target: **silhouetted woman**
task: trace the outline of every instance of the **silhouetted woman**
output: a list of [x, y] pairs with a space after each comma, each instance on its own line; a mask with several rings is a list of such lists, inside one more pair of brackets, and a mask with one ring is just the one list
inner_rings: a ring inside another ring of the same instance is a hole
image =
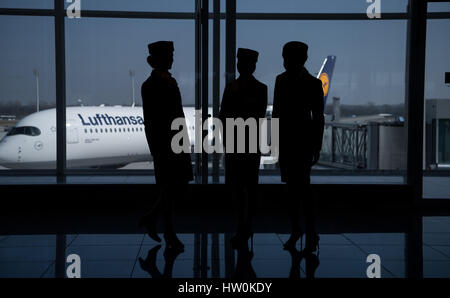
[[173, 269], [175, 261], [178, 255], [182, 253], [182, 250], [171, 247], [166, 247], [164, 251], [164, 269], [162, 274], [157, 267], [156, 263], [157, 259], [157, 254], [162, 245], [157, 245], [148, 251], [147, 256], [145, 260], [139, 256], [139, 262], [142, 270], [146, 271], [153, 278], [173, 278]]
[[173, 41], [159, 41], [148, 45], [149, 55], [147, 61], [153, 70], [150, 76], [143, 84], [141, 90], [142, 97], [146, 136], [153, 159], [156, 183], [160, 190], [160, 195], [153, 209], [140, 220], [140, 224], [147, 228], [149, 236], [156, 241], [161, 242], [156, 230], [157, 217], [160, 209], [163, 213], [164, 225], [164, 238], [167, 245], [178, 248], [183, 248], [183, 244], [174, 233], [172, 219], [172, 199], [182, 196], [187, 183], [193, 179], [192, 166], [190, 153], [174, 153], [171, 147], [172, 137], [179, 132], [171, 129], [172, 121], [178, 118], [185, 118], [182, 106], [181, 94], [176, 81], [169, 72], [173, 63]]
[[287, 250], [291, 249], [302, 235], [300, 220], [300, 208], [304, 212], [306, 220], [306, 239], [305, 250], [314, 251], [319, 239], [318, 235], [315, 231], [315, 201], [310, 186], [310, 176], [311, 168], [319, 159], [322, 142], [324, 123], [324, 105], [323, 100], [324, 96], [321, 81], [309, 74], [304, 65], [308, 57], [307, 54], [308, 46], [302, 42], [292, 41], [284, 45], [282, 54], [286, 71], [276, 77], [274, 95], [273, 118], [279, 118], [279, 164], [281, 172], [281, 180], [287, 183], [289, 195], [289, 210], [292, 222], [291, 236], [285, 244]]
[[[240, 74], [239, 78], [227, 84], [224, 91], [219, 117], [222, 122], [223, 128], [223, 139], [225, 151], [225, 183], [231, 186], [234, 200], [237, 204], [238, 214], [238, 226], [236, 235], [231, 240], [233, 248], [243, 247], [247, 242], [253, 233], [251, 227], [253, 208], [257, 194], [257, 189], [261, 154], [259, 150], [258, 134], [259, 134], [258, 120], [265, 117], [267, 105], [267, 86], [257, 80], [253, 75], [258, 57], [258, 52], [248, 49], [239, 48], [237, 55], [238, 62], [237, 67]], [[229, 140], [226, 138], [227, 134], [227, 127], [226, 123], [227, 119], [235, 120], [240, 117], [245, 121], [253, 119], [256, 124], [256, 130], [252, 131], [249, 129], [245, 131], [245, 144], [236, 144], [239, 140], [237, 131], [235, 131], [233, 139]], [[256, 151], [252, 153], [249, 148], [253, 145], [249, 143], [251, 139], [255, 140]], [[245, 145], [244, 153], [238, 153], [238, 149], [239, 145]], [[233, 152], [227, 149], [232, 147], [234, 148]], [[255, 134], [252, 138], [248, 134]], [[233, 142], [231, 147], [229, 142]]]

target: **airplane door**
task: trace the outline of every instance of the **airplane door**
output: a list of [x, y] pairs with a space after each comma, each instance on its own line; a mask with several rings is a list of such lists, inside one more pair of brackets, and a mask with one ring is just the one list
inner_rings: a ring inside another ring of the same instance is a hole
[[75, 120], [73, 120], [69, 119], [68, 121], [67, 119], [66, 131], [67, 133], [66, 140], [68, 144], [75, 144], [79, 142], [78, 131], [77, 127], [75, 125]]

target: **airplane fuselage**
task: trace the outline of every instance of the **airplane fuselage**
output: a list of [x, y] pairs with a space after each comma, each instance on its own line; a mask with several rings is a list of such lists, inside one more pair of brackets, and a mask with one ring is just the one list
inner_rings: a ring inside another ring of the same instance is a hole
[[[119, 166], [134, 162], [151, 161], [151, 156], [145, 135], [143, 114], [142, 107], [127, 107], [118, 106], [114, 107], [68, 107], [66, 111], [66, 145], [67, 167], [86, 167]], [[17, 169], [24, 168], [55, 168], [56, 164], [56, 109], [50, 109], [31, 114], [18, 122], [15, 126], [0, 142], [0, 165], [9, 168]], [[185, 111], [187, 124], [190, 138], [195, 135], [191, 131], [194, 127], [189, 118], [194, 116], [194, 108], [187, 107]]]

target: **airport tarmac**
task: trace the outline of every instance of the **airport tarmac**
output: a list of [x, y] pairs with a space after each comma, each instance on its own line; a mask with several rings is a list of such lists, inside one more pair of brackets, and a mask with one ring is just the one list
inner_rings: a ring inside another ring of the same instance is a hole
[[[8, 130], [9, 130], [9, 126], [1, 125], [0, 126], [0, 140], [6, 135]], [[0, 170], [4, 170], [7, 169], [7, 168], [0, 166]]]
[[0, 139], [1, 139], [7, 134], [8, 128], [4, 126], [0, 126]]

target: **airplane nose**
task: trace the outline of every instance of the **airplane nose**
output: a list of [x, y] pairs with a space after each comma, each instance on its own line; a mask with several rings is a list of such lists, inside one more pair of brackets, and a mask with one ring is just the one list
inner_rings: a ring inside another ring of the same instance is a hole
[[8, 167], [8, 165], [16, 160], [17, 160], [17, 148], [15, 151], [13, 146], [3, 140], [0, 144], [0, 166], [3, 166]]

